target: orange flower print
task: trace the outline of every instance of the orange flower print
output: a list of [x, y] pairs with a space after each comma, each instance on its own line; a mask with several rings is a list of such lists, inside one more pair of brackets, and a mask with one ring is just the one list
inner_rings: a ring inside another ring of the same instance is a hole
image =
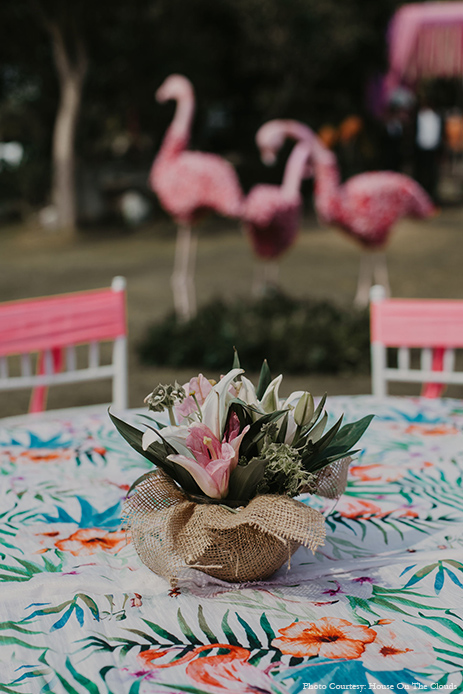
[[[224, 694], [233, 691], [249, 694], [260, 692], [281, 691], [275, 688], [275, 683], [269, 674], [269, 668], [263, 671], [250, 664], [248, 660], [251, 654], [249, 650], [238, 646], [217, 643], [200, 646], [181, 657], [170, 662], [159, 662], [160, 659], [171, 656], [175, 648], [166, 650], [150, 649], [139, 653], [138, 659], [142, 664], [143, 668], [149, 671], [159, 671], [166, 668], [182, 666], [187, 663], [185, 670], [187, 676], [196, 683], [206, 687], [209, 694]], [[211, 655], [209, 651], [218, 649], [222, 654]], [[158, 681], [159, 673], [155, 679]]]
[[388, 482], [396, 481], [404, 476], [404, 470], [398, 467], [389, 466], [378, 464], [372, 464], [368, 465], [358, 465], [350, 467], [349, 472], [352, 476], [358, 478], [363, 481]]
[[341, 498], [341, 499], [336, 508], [341, 516], [349, 518], [369, 518], [373, 516], [380, 516], [383, 512], [381, 508], [377, 505], [365, 500]]
[[83, 555], [81, 556], [91, 555], [99, 550], [103, 550], [114, 554], [126, 544], [126, 531], [117, 531], [111, 532], [96, 528], [87, 528], [78, 530], [67, 538], [56, 541], [55, 546], [60, 550], [69, 552], [75, 556]]
[[460, 433], [458, 429], [451, 425], [442, 424], [438, 425], [420, 424], [413, 424], [408, 426], [404, 433], [411, 434], [421, 436], [433, 436], [454, 435]]
[[[380, 627], [374, 642], [368, 645], [362, 658], [362, 663], [367, 669], [375, 671], [388, 671], [399, 670], [406, 668], [417, 670], [427, 666], [435, 660], [435, 654], [431, 645], [424, 643], [419, 643], [414, 639], [412, 640], [397, 636], [391, 628], [387, 627]], [[380, 620], [378, 624], [386, 620]]]
[[362, 625], [354, 625], [347, 620], [336, 618], [324, 617], [314, 622], [301, 621], [279, 630], [282, 636], [272, 640], [272, 645], [277, 647], [282, 653], [298, 657], [317, 656], [334, 659], [355, 659], [360, 657], [365, 650], [365, 645], [374, 642], [377, 633], [372, 629]]
[[18, 453], [11, 451], [9, 453], [11, 462], [23, 464], [32, 463], [60, 463], [71, 460], [72, 452], [70, 449], [51, 449], [53, 450], [38, 448], [36, 449], [32, 448], [28, 450], [22, 450]]

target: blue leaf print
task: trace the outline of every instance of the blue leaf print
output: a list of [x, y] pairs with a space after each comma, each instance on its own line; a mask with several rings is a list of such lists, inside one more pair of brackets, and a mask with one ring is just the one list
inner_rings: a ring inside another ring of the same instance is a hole
[[76, 606], [75, 604], [71, 604], [64, 614], [61, 617], [58, 621], [54, 623], [50, 629], [51, 632], [60, 629], [65, 626], [71, 615]]
[[78, 605], [76, 603], [75, 608], [75, 614], [80, 626], [82, 627], [84, 623], [84, 612], [82, 608]]
[[438, 594], [439, 594], [444, 584], [445, 575], [444, 572], [442, 565], [440, 565], [439, 568], [438, 572], [437, 572], [434, 584], [434, 589], [437, 595]]
[[447, 567], [443, 567], [444, 569], [448, 574], [450, 578], [455, 584], [461, 588], [463, 588], [463, 585], [455, 574]]

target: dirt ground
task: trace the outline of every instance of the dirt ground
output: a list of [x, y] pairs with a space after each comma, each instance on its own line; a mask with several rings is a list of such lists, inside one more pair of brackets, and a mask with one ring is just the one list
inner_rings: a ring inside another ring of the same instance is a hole
[[[194, 374], [187, 370], [173, 372], [159, 368], [141, 368], [136, 355], [136, 346], [148, 326], [173, 309], [170, 284], [175, 242], [175, 227], [166, 220], [133, 231], [114, 229], [81, 232], [76, 240], [63, 239], [56, 233], [44, 231], [33, 224], [0, 228], [0, 301], [5, 301], [109, 286], [114, 275], [126, 276], [128, 292], [130, 407], [142, 406], [143, 397], [159, 382], [186, 381]], [[435, 218], [425, 221], [401, 221], [394, 230], [386, 252], [393, 296], [463, 299], [463, 207], [447, 207]], [[348, 238], [337, 230], [321, 228], [313, 218], [307, 218], [298, 241], [282, 260], [280, 273], [282, 290], [292, 295], [326, 298], [349, 304], [355, 293], [361, 250]], [[198, 302], [203, 303], [214, 297], [246, 296], [250, 293], [255, 263], [248, 242], [237, 223], [211, 219], [199, 227], [198, 261], [196, 278]], [[296, 388], [308, 389], [315, 394], [359, 394], [371, 392], [369, 377], [329, 377], [318, 375], [284, 377], [283, 395]], [[49, 408], [90, 404], [110, 401], [110, 385], [100, 383], [50, 389]], [[5, 393], [0, 392], [0, 417], [27, 412], [29, 393], [21, 391]], [[391, 391], [414, 393], [413, 386], [395, 386]], [[463, 396], [463, 389], [453, 389], [448, 395]], [[205, 374], [216, 379], [219, 374]], [[271, 364], [276, 376], [278, 367]]]

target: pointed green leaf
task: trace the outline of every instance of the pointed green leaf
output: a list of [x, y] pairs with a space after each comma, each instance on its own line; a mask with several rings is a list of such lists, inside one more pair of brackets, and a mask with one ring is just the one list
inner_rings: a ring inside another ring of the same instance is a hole
[[245, 466], [237, 465], [230, 476], [228, 496], [224, 501], [225, 504], [228, 498], [231, 500], [249, 501], [255, 495], [258, 486], [264, 476], [266, 463], [265, 460], [261, 460], [254, 458]]
[[66, 666], [73, 676], [76, 681], [81, 685], [91, 694], [100, 694], [98, 687], [89, 679], [87, 677], [76, 671], [69, 659], [70, 658], [66, 658]]
[[239, 622], [244, 629], [248, 640], [250, 650], [254, 650], [262, 648], [262, 644], [256, 634], [248, 623], [236, 612], [235, 614]]
[[242, 645], [235, 635], [228, 622], [229, 610], [227, 610], [224, 615], [222, 621], [221, 626], [224, 633], [230, 645], [238, 646]]
[[148, 620], [144, 619], [142, 621], [150, 627], [157, 634], [171, 643], [177, 645], [181, 645], [182, 643], [178, 638], [158, 625]]
[[323, 434], [328, 419], [328, 415], [325, 411], [323, 415], [317, 424], [311, 429], [307, 435], [305, 440], [316, 444]]
[[270, 370], [267, 361], [268, 360], [264, 360], [261, 369], [258, 385], [256, 391], [256, 395], [259, 401], [262, 398], [267, 388], [272, 380]]
[[204, 616], [202, 605], [198, 605], [198, 623], [202, 631], [205, 635], [211, 644], [219, 643], [219, 639], [215, 635], [209, 627]]
[[196, 636], [192, 630], [187, 623], [182, 613], [180, 607], [177, 612], [177, 619], [180, 627], [185, 637], [191, 644], [196, 645], [202, 645], [202, 643]]
[[153, 442], [146, 450], [143, 449], [142, 442], [143, 433], [139, 430], [109, 412], [109, 415], [115, 426], [124, 439], [139, 453], [155, 465], [160, 468], [173, 479], [186, 491], [190, 493], [200, 493], [201, 490], [190, 473], [183, 467], [171, 461], [167, 460], [165, 446], [167, 446], [171, 452], [176, 452], [176, 449], [163, 439], [162, 435], [157, 432], [164, 443]]
[[324, 407], [327, 397], [327, 393], [324, 393], [318, 405], [315, 410], [313, 415], [311, 419], [304, 428], [307, 431], [309, 431], [311, 427], [315, 426], [314, 425], [317, 421]]
[[240, 362], [237, 349], [234, 346], [234, 356], [233, 360], [232, 369], [238, 368], [237, 369], [241, 368]]

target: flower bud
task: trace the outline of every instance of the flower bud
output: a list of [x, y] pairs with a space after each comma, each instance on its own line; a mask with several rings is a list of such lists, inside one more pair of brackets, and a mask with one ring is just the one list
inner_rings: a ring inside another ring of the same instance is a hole
[[294, 419], [295, 423], [299, 426], [303, 426], [309, 423], [314, 413], [314, 401], [312, 395], [308, 392], [304, 392], [300, 398], [295, 408], [294, 413]]

